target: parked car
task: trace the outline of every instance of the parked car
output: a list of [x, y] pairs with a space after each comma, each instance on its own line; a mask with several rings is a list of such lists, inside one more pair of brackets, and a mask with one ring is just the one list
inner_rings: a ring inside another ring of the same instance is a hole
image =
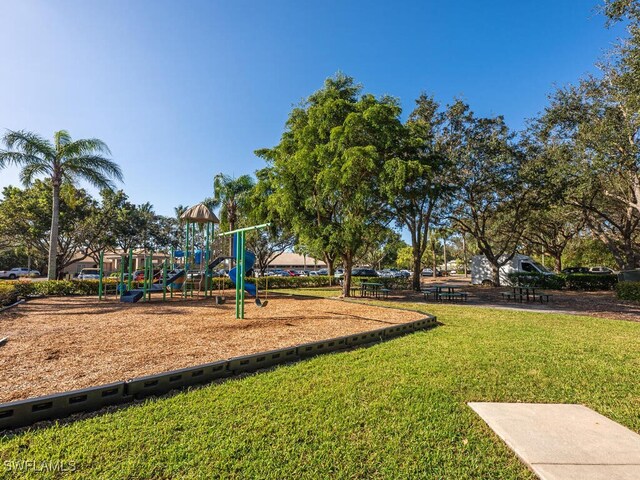
[[342, 278], [344, 275], [344, 269], [340, 268], [339, 268], [335, 270], [334, 277], [337, 278]]
[[0, 271], [0, 278], [15, 279], [21, 277], [36, 277], [40, 276], [40, 272], [36, 270], [31, 270], [27, 268], [23, 267], [17, 267], [11, 269], [7, 271]]
[[[430, 268], [424, 268], [421, 272], [421, 276], [424, 277], [433, 277], [433, 270]], [[436, 277], [440, 277], [442, 276], [442, 272], [440, 270], [436, 269]]]
[[197, 270], [189, 270], [187, 274], [187, 278], [190, 280], [197, 280], [201, 279], [204, 275], [204, 272]]
[[352, 277], [377, 277], [379, 276], [377, 272], [373, 269], [363, 268], [354, 268], [351, 273]]
[[583, 274], [590, 273], [588, 267], [583, 267], [577, 266], [579, 267], [569, 267], [562, 270], [561, 271], [562, 274]]
[[316, 273], [318, 275], [327, 275], [329, 274], [328, 269], [324, 268], [323, 269], [319, 269]]
[[589, 268], [589, 273], [596, 274], [614, 274], [615, 272], [611, 269], [607, 267], [603, 266], [597, 266]]
[[97, 268], [83, 268], [80, 272], [77, 277], [78, 280], [96, 280], [100, 279], [100, 270]]
[[279, 269], [273, 269], [275, 270], [271, 270], [266, 273], [265, 276], [290, 276], [289, 273], [283, 270]]
[[[112, 272], [108, 277], [108, 278], [120, 280], [120, 272]], [[124, 274], [123, 272], [123, 280], [128, 280], [129, 275], [126, 271]]]

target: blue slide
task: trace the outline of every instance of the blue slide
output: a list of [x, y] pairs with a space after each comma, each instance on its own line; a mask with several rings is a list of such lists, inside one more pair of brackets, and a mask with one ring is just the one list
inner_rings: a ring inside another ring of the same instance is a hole
[[[120, 299], [121, 302], [130, 303], [137, 303], [142, 297], [144, 293], [144, 289], [139, 288], [137, 289], [133, 289], [122, 293]], [[166, 279], [167, 287], [176, 288], [180, 288], [185, 279], [185, 270], [180, 270]], [[160, 281], [155, 281], [147, 290], [148, 293], [157, 292], [161, 292], [165, 289]]]
[[[262, 307], [267, 305], [268, 301], [261, 302], [257, 295], [257, 289], [255, 284], [251, 283], [245, 281], [245, 291], [250, 295], [255, 297], [255, 302], [257, 306]], [[245, 274], [252, 269], [255, 263], [255, 257], [254, 253], [249, 251], [245, 251]], [[236, 271], [237, 267], [235, 267], [229, 271], [229, 276], [232, 282], [235, 286], [236, 276]]]

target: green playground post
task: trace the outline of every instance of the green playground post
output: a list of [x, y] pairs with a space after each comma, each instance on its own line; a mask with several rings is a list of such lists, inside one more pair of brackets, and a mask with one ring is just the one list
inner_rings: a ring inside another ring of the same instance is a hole
[[119, 283], [116, 289], [116, 297], [118, 296], [118, 292], [120, 294], [124, 293], [122, 291], [124, 287], [124, 265], [126, 257], [125, 255], [122, 255], [120, 261], [121, 259], [120, 266], [120, 274]]
[[132, 289], [133, 275], [133, 249], [131, 248], [129, 249], [128, 268], [128, 284], [127, 288], [129, 291]]
[[239, 235], [240, 236], [241, 252], [240, 262], [241, 266], [241, 284], [239, 288], [240, 290], [240, 318], [244, 320], [245, 284], [245, 232], [240, 232]]
[[149, 277], [148, 298], [149, 302], [151, 299], [151, 291], [153, 287], [154, 279], [153, 257], [153, 253], [154, 253], [153, 249], [150, 250], [149, 271]]
[[103, 263], [104, 259], [104, 252], [101, 252], [99, 258], [99, 286], [98, 291], [99, 289], [99, 300], [102, 300], [103, 294], [103, 279], [104, 267]]
[[236, 249], [235, 254], [236, 260], [235, 285], [236, 295], [235, 316], [237, 320], [243, 317], [241, 315], [240, 302], [241, 297], [240, 292], [240, 286], [242, 279], [244, 275], [243, 268], [241, 244], [239, 232], [236, 236]]
[[148, 258], [145, 254], [144, 261], [144, 268], [143, 289], [143, 301], [146, 301], [147, 291], [147, 277], [148, 267], [147, 269], [148, 263]]
[[167, 262], [166, 257], [163, 262], [163, 301], [166, 301], [167, 278]]
[[187, 296], [187, 291], [188, 269], [189, 246], [189, 223], [190, 222], [186, 221], [186, 246], [184, 254], [184, 261], [185, 279], [183, 283], [183, 297], [186, 298]]
[[210, 260], [209, 250], [210, 234], [210, 230], [211, 224], [207, 222], [206, 227], [206, 245], [205, 256], [204, 254], [206, 268], [204, 272], [205, 274], [205, 298], [207, 298], [209, 294], [209, 274], [208, 267]]

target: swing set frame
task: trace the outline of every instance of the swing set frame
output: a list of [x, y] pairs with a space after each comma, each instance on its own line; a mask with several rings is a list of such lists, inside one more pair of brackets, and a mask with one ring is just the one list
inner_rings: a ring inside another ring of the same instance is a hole
[[[245, 254], [245, 234], [248, 232], [263, 229], [269, 227], [271, 223], [267, 223], [259, 225], [237, 229], [227, 232], [219, 233], [218, 236], [223, 237], [237, 234], [237, 238], [235, 248], [236, 267], [235, 290], [236, 297], [235, 314], [235, 319], [244, 319], [245, 287], [245, 267], [246, 263]], [[257, 293], [257, 284], [256, 286], [256, 295]]]

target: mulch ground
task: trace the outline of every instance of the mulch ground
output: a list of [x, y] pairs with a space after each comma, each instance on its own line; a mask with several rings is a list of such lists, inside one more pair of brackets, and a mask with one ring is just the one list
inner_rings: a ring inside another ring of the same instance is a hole
[[245, 308], [246, 320], [235, 320], [234, 315], [235, 304], [215, 305], [211, 299], [175, 300], [164, 303], [156, 300], [149, 303], [123, 304], [115, 300], [102, 301], [86, 297], [56, 297], [33, 300], [0, 314], [0, 338], [9, 337], [8, 342], [0, 348], [0, 402], [4, 402], [92, 386], [258, 352], [380, 328], [387, 325], [413, 321], [425, 316], [418, 313], [323, 299], [281, 297], [271, 298], [267, 307], [259, 308], [248, 301]]

